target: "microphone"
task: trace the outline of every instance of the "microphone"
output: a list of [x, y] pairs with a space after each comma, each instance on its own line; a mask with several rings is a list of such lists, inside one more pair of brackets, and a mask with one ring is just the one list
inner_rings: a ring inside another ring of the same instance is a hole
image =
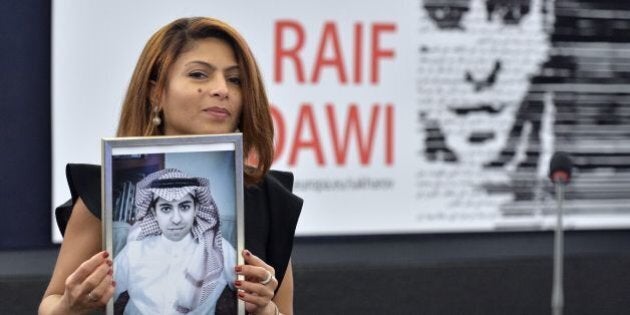
[[564, 152], [556, 152], [553, 156], [550, 163], [549, 174], [549, 178], [554, 184], [559, 183], [567, 184], [570, 180], [573, 166], [572, 160], [568, 154]]
[[563, 246], [563, 210], [564, 192], [565, 186], [570, 182], [573, 165], [570, 157], [567, 153], [561, 152], [556, 152], [551, 159], [549, 170], [549, 178], [554, 183], [557, 203], [557, 217], [555, 229], [554, 246], [554, 259], [553, 282], [551, 306], [553, 315], [562, 315], [564, 303], [563, 290], [563, 255], [564, 251]]

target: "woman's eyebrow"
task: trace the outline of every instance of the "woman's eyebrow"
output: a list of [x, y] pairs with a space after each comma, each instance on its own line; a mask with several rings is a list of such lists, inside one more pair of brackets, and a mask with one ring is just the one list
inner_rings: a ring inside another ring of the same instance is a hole
[[215, 66], [207, 62], [198, 60], [195, 60], [193, 61], [188, 62], [184, 65], [188, 66], [193, 65], [200, 65], [211, 68], [216, 68]]
[[225, 69], [225, 71], [238, 71], [236, 72], [240, 71], [240, 67], [237, 65], [232, 65], [234, 66], [230, 66]]
[[[189, 66], [195, 64], [204, 66], [214, 70], [218, 69], [218, 67], [213, 64], [203, 61], [199, 60], [196, 60], [186, 63], [186, 66]], [[241, 68], [236, 64], [229, 66], [222, 70], [225, 71], [230, 71], [237, 70], [237, 71]]]

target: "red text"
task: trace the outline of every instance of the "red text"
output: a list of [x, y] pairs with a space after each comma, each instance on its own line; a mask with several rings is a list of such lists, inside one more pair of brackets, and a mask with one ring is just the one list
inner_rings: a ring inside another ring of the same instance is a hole
[[[383, 160], [385, 165], [392, 165], [394, 161], [394, 108], [392, 104], [381, 105], [376, 103], [369, 108], [367, 128], [363, 130], [362, 125], [367, 125], [362, 120], [360, 113], [360, 107], [355, 104], [349, 104], [345, 118], [339, 116], [335, 109], [339, 109], [332, 104], [325, 104], [324, 122], [318, 124], [313, 105], [309, 103], [304, 103], [299, 107], [294, 132], [287, 130], [284, 118], [280, 111], [274, 106], [271, 110], [276, 132], [275, 147], [275, 159], [279, 159], [287, 149], [288, 153], [288, 165], [295, 166], [298, 162], [298, 158], [305, 153], [313, 157], [317, 165], [322, 166], [327, 165], [327, 159], [324, 155], [323, 143], [330, 143], [333, 156], [328, 158], [332, 163], [341, 166], [346, 164], [350, 150], [356, 150], [360, 165], [369, 165], [375, 152], [375, 141], [377, 133], [381, 132], [383, 141]], [[328, 137], [328, 141], [324, 141], [323, 137]]]
[[[353, 83], [358, 84], [363, 83], [363, 75], [362, 71], [364, 59], [363, 45], [364, 35], [364, 23], [354, 23], [352, 34], [353, 38], [351, 45], [352, 53], [352, 60], [344, 61], [343, 46], [340, 40], [338, 27], [335, 22], [324, 22], [316, 49], [315, 59], [307, 64], [302, 54], [306, 40], [306, 31], [300, 22], [292, 20], [280, 20], [275, 23], [274, 36], [274, 82], [279, 83], [284, 81], [285, 68], [288, 73], [294, 73], [297, 83], [318, 83], [323, 70], [328, 69], [333, 70], [340, 83], [347, 85], [349, 73], [351, 73]], [[368, 56], [369, 82], [376, 85], [380, 79], [380, 64], [383, 59], [394, 59], [395, 53], [393, 49], [381, 47], [382, 35], [396, 32], [396, 23], [373, 23], [368, 26], [370, 37]], [[295, 43], [287, 43], [287, 39], [291, 34], [295, 39]], [[306, 65], [310, 65], [310, 76], [307, 75]], [[326, 51], [332, 51], [332, 54], [326, 55]], [[288, 65], [294, 66], [290, 69]]]

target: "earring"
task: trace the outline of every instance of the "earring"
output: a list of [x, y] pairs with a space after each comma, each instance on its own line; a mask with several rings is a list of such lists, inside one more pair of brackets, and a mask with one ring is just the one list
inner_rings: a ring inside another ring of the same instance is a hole
[[161, 123], [162, 122], [160, 116], [159, 117], [160, 110], [158, 106], [154, 106], [153, 109], [153, 115], [152, 122], [155, 127], [159, 126]]

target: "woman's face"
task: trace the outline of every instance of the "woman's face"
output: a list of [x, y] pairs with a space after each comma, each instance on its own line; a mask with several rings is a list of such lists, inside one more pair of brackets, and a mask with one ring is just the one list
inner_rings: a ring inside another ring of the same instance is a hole
[[159, 104], [163, 111], [165, 135], [212, 134], [234, 132], [239, 122], [242, 108], [241, 81], [241, 72], [235, 58], [234, 52], [230, 45], [221, 39], [213, 38], [206, 38], [194, 42], [181, 54], [172, 66], [168, 73], [167, 84]]
[[164, 236], [171, 241], [178, 241], [184, 238], [190, 231], [193, 225], [197, 210], [195, 202], [193, 198], [190, 194], [188, 194], [181, 199], [173, 201], [169, 201], [159, 197], [155, 206], [155, 213], [158, 224]]

